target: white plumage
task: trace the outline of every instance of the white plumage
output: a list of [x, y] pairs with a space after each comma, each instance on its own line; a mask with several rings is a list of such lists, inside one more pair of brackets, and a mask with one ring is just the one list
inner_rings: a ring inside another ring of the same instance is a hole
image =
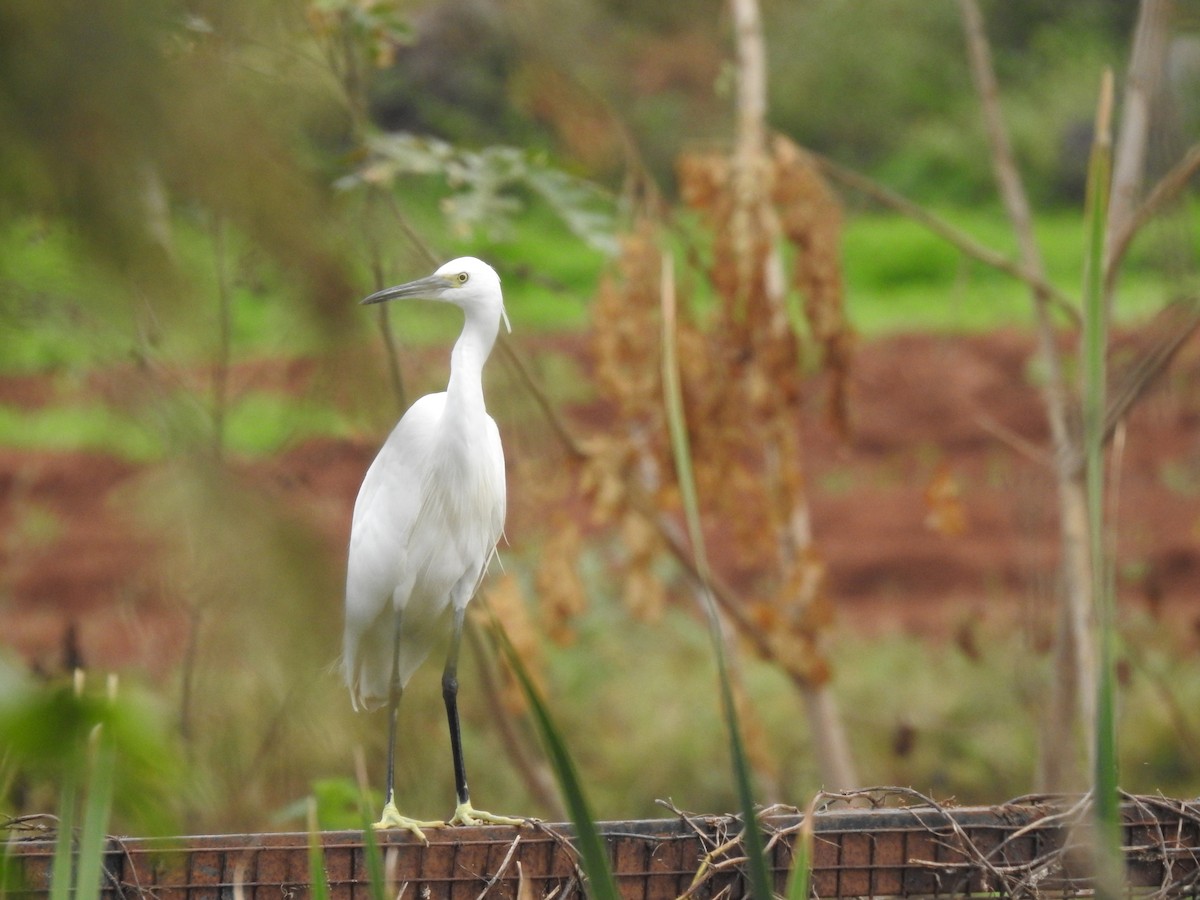
[[503, 529], [506, 499], [503, 454], [498, 429], [490, 415], [459, 423], [453, 409], [447, 417], [447, 392], [424, 396], [414, 403], [391, 433], [366, 474], [356, 502], [352, 526], [346, 594], [345, 673], [355, 706], [374, 710], [387, 700], [392, 664], [394, 611], [403, 613], [398, 671], [402, 688], [426, 656], [449, 606], [465, 607], [473, 595]]
[[499, 278], [491, 266], [467, 256], [447, 263], [427, 278], [375, 293], [362, 302], [373, 303], [402, 298], [419, 298], [452, 303], [464, 311], [464, 327], [451, 355], [451, 373], [446, 391], [422, 397], [401, 417], [367, 472], [355, 503], [348, 558], [343, 666], [354, 707], [372, 709], [388, 703], [390, 716], [386, 807], [379, 827], [406, 827], [422, 837], [420, 827], [444, 824], [420, 822], [398, 814], [394, 800], [394, 762], [396, 714], [403, 687], [427, 655], [450, 611], [451, 642], [443, 680], [459, 803], [451, 824], [471, 824], [483, 821], [517, 824], [521, 821], [473, 810], [469, 801], [460, 742], [457, 708], [457, 656], [465, 610], [486, 570], [503, 530], [506, 502], [505, 467], [499, 431], [485, 406], [481, 373], [505, 316]]

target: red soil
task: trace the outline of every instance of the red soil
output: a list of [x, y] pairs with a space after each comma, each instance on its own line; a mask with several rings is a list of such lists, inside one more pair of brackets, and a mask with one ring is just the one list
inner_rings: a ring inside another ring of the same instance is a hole
[[[1057, 549], [1054, 485], [1049, 468], [1016, 450], [1010, 434], [1042, 448], [1047, 431], [1035, 381], [1032, 338], [1015, 332], [968, 337], [902, 336], [864, 344], [855, 362], [853, 407], [855, 431], [850, 443], [841, 443], [823, 422], [818, 378], [803, 422], [814, 530], [830, 574], [830, 590], [842, 624], [873, 632], [896, 629], [942, 638], [979, 619], [1047, 614], [1053, 598]], [[131, 665], [160, 674], [182, 653], [184, 621], [157, 564], [159, 542], [130, 512], [129, 495], [148, 468], [93, 452], [54, 453], [0, 448], [0, 641], [38, 668], [59, 669], [68, 640], [89, 664], [107, 668]], [[1119, 493], [1120, 551], [1118, 586], [1123, 609], [1144, 609], [1200, 632], [1200, 341], [1192, 339], [1162, 383], [1137, 407], [1126, 432]], [[316, 538], [329, 571], [340, 571], [354, 494], [377, 441], [318, 439], [304, 442], [270, 459], [235, 464], [240, 474], [280, 499]], [[312, 369], [304, 364], [259, 362], [235, 372], [259, 386], [301, 394], [310, 388]], [[0, 403], [32, 409], [54, 401], [57, 391], [44, 378], [0, 377]], [[524, 525], [536, 522], [539, 511], [522, 506], [519, 457], [531, 443], [510, 444], [510, 538], [518, 544]], [[605, 425], [596, 405], [575, 407], [570, 416], [581, 431]], [[543, 351], [565, 353], [586, 367], [586, 353], [570, 339], [544, 341]], [[101, 377], [79, 388], [111, 403], [113, 391]], [[930, 514], [938, 511], [961, 519], [962, 529], [931, 527]], [[941, 503], [927, 496], [935, 483], [949, 492]]]

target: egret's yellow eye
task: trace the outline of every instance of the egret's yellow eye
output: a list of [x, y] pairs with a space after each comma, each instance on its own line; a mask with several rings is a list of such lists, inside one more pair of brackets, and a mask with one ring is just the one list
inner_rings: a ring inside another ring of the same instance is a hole
[[466, 272], [460, 272], [456, 277], [459, 284], [465, 284], [469, 279], [469, 274]]

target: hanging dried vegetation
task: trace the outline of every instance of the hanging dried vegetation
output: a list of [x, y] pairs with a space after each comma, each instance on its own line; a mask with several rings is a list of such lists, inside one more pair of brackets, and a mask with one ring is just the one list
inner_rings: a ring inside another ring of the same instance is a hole
[[[798, 415], [804, 396], [804, 332], [818, 347], [829, 386], [828, 410], [831, 422], [843, 435], [848, 429], [848, 377], [853, 338], [844, 316], [839, 253], [841, 210], [836, 199], [802, 149], [780, 136], [747, 189], [734, 158], [717, 154], [688, 154], [678, 164], [681, 196], [703, 225], [705, 246], [692, 255], [705, 261], [701, 275], [717, 303], [702, 314], [686, 301], [679, 325], [680, 368], [696, 479], [721, 570], [745, 588], [741, 621], [762, 631], [755, 645], [802, 683], [816, 687], [828, 678], [828, 667], [818, 645], [831, 613], [824, 590], [824, 567], [811, 539]], [[615, 526], [625, 547], [625, 599], [636, 616], [655, 616], [665, 595], [651, 565], [662, 554], [665, 514], [678, 508], [664, 416], [660, 370], [660, 284], [665, 238], [661, 225], [644, 217], [623, 240], [616, 271], [603, 282], [595, 307], [593, 347], [598, 388], [614, 404], [621, 430], [590, 442], [581, 482], [597, 523]], [[803, 298], [802, 312], [787, 305], [788, 290]], [[793, 258], [789, 283], [782, 263], [784, 250]]]

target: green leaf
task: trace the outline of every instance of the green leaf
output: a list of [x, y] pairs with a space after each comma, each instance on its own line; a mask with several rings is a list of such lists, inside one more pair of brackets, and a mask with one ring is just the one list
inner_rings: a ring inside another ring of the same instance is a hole
[[502, 653], [515, 674], [533, 714], [534, 721], [556, 776], [576, 832], [576, 843], [582, 858], [582, 864], [589, 883], [588, 896], [594, 900], [620, 900], [607, 849], [588, 804], [581, 780], [563, 739], [528, 672], [499, 622], [493, 617], [492, 630]]
[[91, 736], [89, 776], [80, 841], [79, 858], [76, 875], [76, 900], [99, 897], [102, 886], [103, 863], [107, 840], [107, 827], [111, 813], [114, 792], [117, 752], [116, 743], [110, 729], [99, 723]]
[[677, 358], [676, 333], [676, 311], [672, 257], [664, 252], [662, 281], [663, 335], [662, 371], [667, 419], [677, 477], [697, 570], [701, 577], [699, 594], [708, 624], [717, 666], [722, 707], [727, 729], [735, 782], [744, 820], [743, 840], [749, 871], [752, 896], [757, 900], [772, 900], [773, 892], [764, 840], [757, 822], [751, 772], [741, 733], [725, 652], [725, 643], [717, 607], [710, 586], [710, 574], [704, 540], [687, 430]]
[[792, 866], [788, 879], [786, 891], [786, 900], [807, 900], [810, 892], [813, 855], [815, 799], [808, 807], [794, 842]]
[[65, 774], [63, 784], [59, 794], [58, 824], [51, 873], [50, 900], [71, 900], [73, 885], [73, 850], [75, 809], [77, 801], [77, 786], [78, 778], [75, 770], [68, 770]]
[[1115, 626], [1111, 561], [1108, 557], [1105, 527], [1105, 416], [1106, 404], [1108, 320], [1103, 282], [1104, 248], [1112, 167], [1111, 144], [1112, 73], [1106, 70], [1102, 88], [1095, 135], [1089, 160], [1086, 211], [1088, 242], [1086, 250], [1083, 329], [1083, 383], [1085, 466], [1093, 597], [1098, 631], [1095, 730], [1093, 738], [1093, 780], [1094, 812], [1097, 829], [1097, 895], [1121, 896], [1121, 824], [1115, 715]]
[[510, 233], [515, 219], [525, 208], [521, 191], [531, 192], [542, 199], [572, 233], [593, 248], [610, 255], [616, 251], [615, 220], [611, 198], [596, 185], [548, 165], [538, 157], [518, 148], [496, 144], [475, 152], [434, 138], [404, 133], [394, 133], [373, 138], [368, 144], [373, 156], [359, 171], [336, 182], [339, 189], [352, 189], [363, 185], [389, 186], [404, 176], [440, 176], [452, 191], [444, 200], [441, 209], [455, 231], [468, 234], [481, 231], [494, 240], [502, 240]]
[[311, 900], [329, 900], [330, 894], [328, 879], [325, 869], [325, 862], [320, 830], [317, 821], [317, 808], [315, 799], [309, 798], [307, 806], [308, 850], [311, 889], [310, 894]]
[[362, 826], [364, 835], [364, 855], [369, 884], [371, 900], [386, 900], [386, 877], [383, 857], [379, 845], [374, 823], [370, 793], [365, 789], [360, 792], [361, 800], [360, 806]]

